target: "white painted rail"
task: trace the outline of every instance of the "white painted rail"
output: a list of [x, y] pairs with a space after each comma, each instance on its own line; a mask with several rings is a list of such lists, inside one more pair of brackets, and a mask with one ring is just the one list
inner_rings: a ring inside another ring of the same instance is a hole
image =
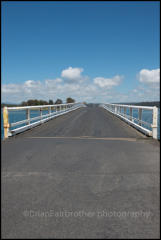
[[[115, 104], [103, 103], [105, 104], [100, 104], [100, 107], [102, 107], [131, 125], [145, 134], [149, 136], [151, 136], [155, 139], [157, 139], [157, 135], [158, 117], [158, 109], [156, 106], [152, 107], [146, 106], [126, 105], [120, 104]], [[145, 110], [151, 110], [152, 112], [152, 123], [147, 122], [142, 120], [142, 111]], [[133, 115], [133, 110], [136, 109], [138, 110], [138, 118], [135, 118]], [[152, 129], [151, 130], [145, 127], [146, 126], [147, 126]], [[127, 109], [129, 110], [129, 114], [127, 114]], [[143, 124], [144, 126], [144, 127], [142, 126]]]
[[[51, 119], [58, 116], [65, 114], [69, 112], [77, 109], [81, 107], [85, 107], [86, 106], [82, 103], [69, 103], [68, 104], [64, 104], [44, 105], [32, 106], [8, 107], [4, 107], [3, 110], [4, 134], [4, 138], [7, 138], [16, 134], [24, 131], [38, 125], [50, 120]], [[10, 124], [9, 117], [9, 112], [12, 111], [19, 111], [21, 110], [25, 110], [26, 112], [26, 119], [11, 123]], [[33, 117], [31, 119], [31, 110], [39, 110], [39, 116]], [[48, 112], [47, 114], [43, 114], [43, 110], [48, 110]], [[18, 128], [12, 128], [16, 126], [19, 126]], [[25, 124], [25, 126], [23, 126], [19, 127], [23, 124]]]

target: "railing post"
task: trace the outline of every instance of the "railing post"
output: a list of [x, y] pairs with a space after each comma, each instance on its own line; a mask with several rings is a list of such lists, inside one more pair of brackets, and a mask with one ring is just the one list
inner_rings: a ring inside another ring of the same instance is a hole
[[50, 106], [48, 111], [49, 115], [51, 115], [51, 108]]
[[139, 125], [141, 126], [142, 116], [142, 109], [140, 107], [139, 109], [138, 117], [139, 121]]
[[132, 113], [132, 108], [130, 106], [130, 114], [129, 112], [130, 116], [130, 120], [132, 121], [133, 120]]
[[119, 113], [121, 116], [121, 105], [119, 108]]
[[4, 133], [4, 137], [5, 139], [8, 138], [9, 134], [8, 135], [9, 131], [9, 124], [8, 115], [8, 111], [7, 107], [4, 107], [3, 110], [3, 121]]
[[124, 117], [126, 117], [126, 107], [124, 107]]
[[158, 109], [159, 108], [155, 107], [153, 109], [153, 116], [152, 131], [152, 135], [154, 139], [157, 139], [157, 130], [158, 116]]
[[42, 108], [40, 108], [40, 119], [42, 122]]
[[30, 109], [26, 109], [26, 118], [28, 121], [27, 120], [27, 125], [31, 124], [30, 123]]

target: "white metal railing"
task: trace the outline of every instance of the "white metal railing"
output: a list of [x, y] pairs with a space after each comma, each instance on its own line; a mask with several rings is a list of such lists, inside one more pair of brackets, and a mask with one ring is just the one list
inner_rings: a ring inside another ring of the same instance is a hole
[[[156, 106], [152, 107], [146, 106], [126, 105], [120, 104], [112, 104], [107, 103], [103, 104], [100, 104], [100, 107], [102, 107], [120, 118], [144, 133], [145, 134], [149, 136], [151, 136], [155, 139], [157, 139], [157, 134], [158, 116], [158, 109]], [[152, 112], [152, 123], [147, 122], [142, 120], [142, 114], [143, 110], [151, 110]], [[133, 115], [133, 110], [136, 109], [138, 110], [138, 118], [135, 118]], [[129, 114], [127, 114], [127, 109], [129, 110]], [[149, 127], [150, 129], [146, 128]], [[145, 127], [146, 126], [148, 127]]]
[[[82, 103], [70, 103], [66, 104], [62, 104], [46, 105], [30, 106], [10, 107], [4, 107], [3, 110], [3, 118], [4, 134], [4, 138], [8, 138], [8, 137], [20, 132], [24, 131], [38, 125], [43, 123], [57, 116], [59, 116], [69, 112], [77, 109], [81, 107], [85, 107], [86, 106]], [[11, 124], [9, 120], [9, 115], [8, 117], [10, 111], [19, 111], [21, 110], [25, 110], [26, 112], [26, 119], [15, 122], [11, 122]], [[33, 117], [31, 117], [31, 110], [39, 110], [40, 112], [39, 116]], [[43, 110], [48, 110], [48, 112], [47, 114], [43, 114]], [[13, 127], [23, 125], [21, 124], [25, 124], [25, 126], [22, 126], [17, 128], [13, 128]]]

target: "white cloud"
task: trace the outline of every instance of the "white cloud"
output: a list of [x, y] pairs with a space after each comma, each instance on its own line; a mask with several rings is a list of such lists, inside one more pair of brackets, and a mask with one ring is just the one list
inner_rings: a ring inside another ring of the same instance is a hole
[[70, 67], [62, 71], [61, 76], [61, 77], [65, 78], [69, 80], [73, 80], [71, 81], [76, 80], [82, 79], [80, 78], [82, 77], [81, 74], [84, 70], [83, 68], [74, 68]]
[[19, 84], [2, 84], [2, 102], [10, 102], [19, 103], [26, 100], [31, 99], [42, 99], [46, 100], [53, 99], [54, 101], [58, 98], [61, 98], [64, 102], [69, 95], [77, 101], [100, 102], [116, 102], [150, 100], [154, 100], [159, 98], [159, 87], [154, 87], [154, 85], [159, 85], [156, 79], [157, 84], [145, 84], [145, 71], [140, 71], [141, 75], [144, 75], [144, 82], [140, 82], [138, 87], [132, 90], [127, 93], [120, 93], [119, 89], [115, 90], [115, 87], [119, 85], [123, 77], [119, 75], [117, 75], [112, 78], [97, 77], [93, 79], [89, 80], [88, 76], [82, 76], [83, 68], [74, 68], [70, 67], [67, 69], [63, 70], [61, 74], [61, 78], [49, 79], [45, 79], [44, 81], [40, 81], [28, 80], [23, 83]]
[[112, 78], [108, 78], [98, 77], [94, 78], [94, 83], [100, 87], [103, 88], [111, 88], [115, 86], [118, 86], [120, 84], [122, 77], [118, 75], [117, 75]]
[[146, 69], [142, 69], [138, 74], [137, 77], [139, 81], [139, 85], [129, 93], [129, 97], [135, 101], [150, 101], [159, 100], [159, 96], [160, 80], [160, 70], [159, 68], [157, 69], [150, 70]]
[[160, 82], [160, 70], [159, 68], [157, 69], [150, 70], [146, 69], [142, 69], [139, 73], [139, 80], [141, 83], [145, 83], [149, 84], [158, 83]]
[[17, 87], [17, 84], [6, 84], [2, 85], [2, 94], [18, 93], [19, 93], [21, 89], [19, 84]]
[[133, 89], [132, 92], [134, 93], [138, 93], [138, 90], [137, 89]]
[[140, 102], [145, 101], [159, 101], [160, 91], [159, 92], [159, 87], [154, 87], [154, 86], [150, 84], [146, 84], [140, 83], [137, 87], [133, 89], [128, 91], [128, 98], [129, 100], [128, 101], [135, 102], [142, 101]]
[[48, 87], [52, 87], [50, 88], [54, 87], [56, 87], [54, 86], [61, 83], [64, 81], [60, 78], [55, 78], [57, 79], [46, 79], [45, 81], [45, 85]]
[[[35, 87], [35, 81], [31, 80], [27, 80], [24, 84], [25, 86], [30, 88], [31, 87]], [[37, 84], [36, 83], [36, 85], [37, 85]]]

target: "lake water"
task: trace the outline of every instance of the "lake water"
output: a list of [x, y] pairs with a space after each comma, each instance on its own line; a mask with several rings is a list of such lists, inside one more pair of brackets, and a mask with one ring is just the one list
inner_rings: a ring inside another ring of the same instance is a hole
[[[24, 110], [20, 110], [22, 111], [10, 111], [9, 114], [9, 122], [12, 123], [23, 120], [27, 119], [26, 118], [26, 111]], [[152, 122], [152, 110], [143, 110], [142, 115], [142, 120], [149, 123], [150, 125]], [[3, 124], [3, 111], [1, 108], [1, 139], [2, 139], [4, 135]], [[31, 118], [34, 117], [36, 117], [40, 115], [40, 111], [38, 110], [31, 110], [30, 113]], [[160, 139], [160, 110], [159, 108], [158, 121], [158, 139]], [[138, 118], [138, 111], [139, 110], [135, 109], [133, 111], [133, 116], [134, 118]], [[48, 112], [47, 110], [43, 110], [42, 113], [43, 115], [48, 114]], [[142, 124], [142, 126], [151, 130], [151, 127], [146, 125]], [[21, 126], [25, 126], [25, 124], [20, 124], [22, 125], [16, 126], [16, 128]], [[127, 108], [127, 115], [129, 115], [129, 112]], [[30, 122], [32, 123], [38, 121], [36, 120], [34, 121]], [[133, 121], [137, 123], [137, 121], [135, 120]], [[13, 129], [13, 128], [14, 127], [10, 128]]]

